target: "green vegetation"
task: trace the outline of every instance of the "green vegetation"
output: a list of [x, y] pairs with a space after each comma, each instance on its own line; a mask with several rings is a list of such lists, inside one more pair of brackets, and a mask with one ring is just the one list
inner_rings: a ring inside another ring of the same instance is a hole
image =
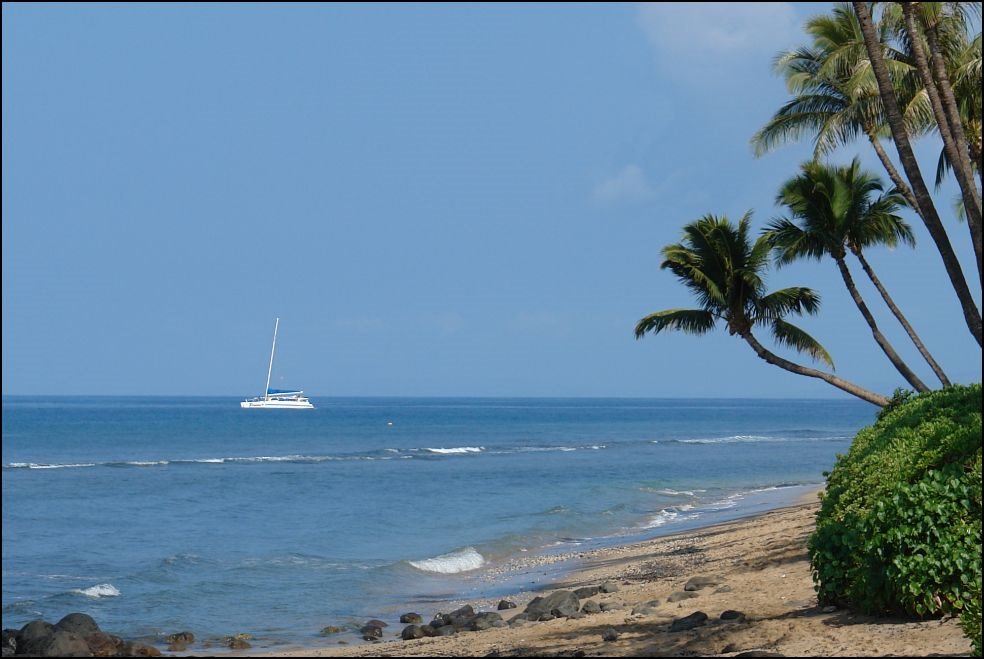
[[776, 263], [782, 266], [806, 257], [821, 260], [827, 255], [835, 262], [847, 289], [869, 327], [876, 342], [898, 371], [915, 390], [922, 392], [930, 390], [904, 361], [881, 331], [855, 283], [846, 259], [848, 253], [853, 253], [917, 347], [945, 385], [950, 383], [876, 276], [862, 251], [877, 244], [894, 247], [900, 243], [916, 245], [912, 229], [897, 213], [906, 203], [896, 188], [884, 193], [882, 181], [875, 175], [862, 169], [856, 157], [850, 166], [837, 167], [818, 162], [810, 162], [803, 165], [800, 173], [783, 184], [776, 200], [790, 210], [790, 217], [777, 218], [769, 224], [768, 231], [776, 251]]
[[766, 349], [751, 332], [756, 327], [767, 327], [776, 342], [833, 367], [833, 361], [822, 345], [806, 332], [785, 320], [791, 314], [815, 314], [819, 309], [819, 296], [809, 288], [793, 287], [767, 293], [764, 278], [771, 249], [770, 236], [763, 234], [753, 242], [750, 236], [750, 213], [746, 213], [736, 226], [725, 217], [706, 216], [685, 226], [683, 242], [664, 247], [661, 268], [670, 270], [694, 295], [701, 308], [696, 309], [669, 309], [650, 314], [637, 323], [635, 333], [638, 339], [648, 333], [657, 334], [665, 330], [678, 330], [697, 335], [708, 333], [721, 320], [731, 335], [738, 335], [766, 362], [798, 374], [821, 379], [849, 393], [879, 406], [887, 405], [888, 399], [829, 373], [791, 362]]
[[860, 431], [847, 455], [840, 456], [829, 477], [815, 531], [808, 544], [819, 601], [854, 606], [871, 613], [896, 613], [919, 616], [961, 614], [964, 629], [980, 649], [982, 475], [981, 424], [982, 402], [981, 385], [951, 387], [909, 399], [897, 394], [898, 403], [883, 410], [877, 423]]
[[[674, 329], [701, 336], [720, 324], [750, 345], [760, 358], [788, 371], [819, 379], [881, 407], [877, 423], [861, 432], [830, 474], [809, 552], [820, 602], [856, 607], [869, 612], [923, 616], [958, 615], [977, 656], [981, 656], [981, 408], [981, 384], [953, 387], [865, 260], [864, 250], [875, 245], [914, 244], [912, 230], [895, 212], [908, 206], [926, 226], [961, 309], [964, 323], [979, 347], [982, 343], [982, 315], [914, 154], [912, 140], [933, 135], [943, 142], [935, 184], [951, 175], [960, 187], [960, 211], [969, 234], [979, 277], [982, 271], [982, 173], [981, 34], [972, 35], [980, 16], [980, 3], [938, 2], [866, 3], [837, 3], [831, 13], [812, 18], [805, 27], [810, 44], [778, 55], [775, 70], [785, 78], [791, 97], [751, 139], [757, 156], [804, 137], [813, 138], [814, 159], [784, 185], [776, 198], [791, 214], [773, 221], [756, 239], [751, 236], [748, 214], [736, 225], [710, 214], [685, 226], [683, 242], [664, 247], [662, 269], [669, 269], [694, 297], [700, 308], [659, 310], [638, 321], [636, 337]], [[832, 358], [814, 338], [784, 320], [787, 315], [819, 312], [819, 294], [806, 287], [766, 293], [764, 278], [771, 252], [777, 266], [805, 258], [832, 257], [878, 345], [916, 393], [898, 388], [890, 399], [825, 372], [788, 361], [763, 346], [751, 331], [763, 327], [778, 346], [793, 349], [833, 368]], [[944, 388], [934, 392], [904, 363], [883, 335], [855, 285], [846, 261], [852, 253]], [[882, 182], [857, 165], [836, 168], [819, 160], [860, 139], [869, 143], [895, 187], [882, 195]]]

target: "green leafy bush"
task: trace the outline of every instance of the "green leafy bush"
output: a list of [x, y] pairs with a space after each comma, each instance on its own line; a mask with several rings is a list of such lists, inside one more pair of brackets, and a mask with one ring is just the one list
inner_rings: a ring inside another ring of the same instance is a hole
[[876, 424], [860, 431], [847, 455], [840, 456], [829, 476], [815, 530], [809, 542], [811, 564], [820, 602], [855, 606], [867, 612], [887, 612], [921, 616], [962, 613], [964, 629], [974, 629], [975, 614], [977, 646], [980, 638], [981, 530], [981, 385], [958, 386], [913, 397], [899, 396], [896, 404], [882, 411]]

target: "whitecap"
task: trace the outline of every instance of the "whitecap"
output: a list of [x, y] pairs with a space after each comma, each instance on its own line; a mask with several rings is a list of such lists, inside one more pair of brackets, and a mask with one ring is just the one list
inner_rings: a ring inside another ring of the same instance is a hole
[[472, 546], [467, 548], [432, 558], [416, 561], [407, 561], [410, 565], [420, 570], [445, 574], [453, 574], [478, 569], [486, 563], [485, 558]]
[[441, 454], [455, 454], [480, 453], [485, 447], [478, 447], [464, 446], [466, 447], [442, 448], [425, 448], [424, 450], [434, 453]]
[[121, 593], [116, 587], [111, 584], [105, 583], [107, 584], [100, 584], [84, 589], [74, 589], [69, 592], [92, 598], [117, 597], [121, 595]]

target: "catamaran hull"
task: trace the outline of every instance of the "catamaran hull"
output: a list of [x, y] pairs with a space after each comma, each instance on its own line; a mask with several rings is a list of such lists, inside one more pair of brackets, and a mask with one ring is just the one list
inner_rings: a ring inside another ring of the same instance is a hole
[[261, 400], [259, 401], [241, 401], [241, 408], [284, 409], [314, 409], [314, 407], [308, 400]]

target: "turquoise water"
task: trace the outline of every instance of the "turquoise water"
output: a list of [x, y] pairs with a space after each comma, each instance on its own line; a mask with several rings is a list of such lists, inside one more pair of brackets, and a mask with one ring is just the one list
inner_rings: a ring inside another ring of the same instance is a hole
[[319, 645], [321, 627], [352, 625], [374, 617], [390, 620], [413, 608], [426, 617], [441, 609], [441, 602], [494, 594], [511, 583], [486, 578], [496, 568], [517, 557], [623, 542], [718, 522], [788, 503], [809, 486], [817, 485], [860, 428], [873, 422], [876, 408], [853, 400], [429, 399], [366, 398], [312, 399], [318, 409], [307, 411], [242, 410], [232, 398], [3, 397], [3, 628], [17, 628], [40, 616], [53, 622], [72, 611], [89, 612], [106, 630], [128, 637], [156, 637], [189, 628], [200, 638], [250, 632], [255, 648], [285, 642]]

